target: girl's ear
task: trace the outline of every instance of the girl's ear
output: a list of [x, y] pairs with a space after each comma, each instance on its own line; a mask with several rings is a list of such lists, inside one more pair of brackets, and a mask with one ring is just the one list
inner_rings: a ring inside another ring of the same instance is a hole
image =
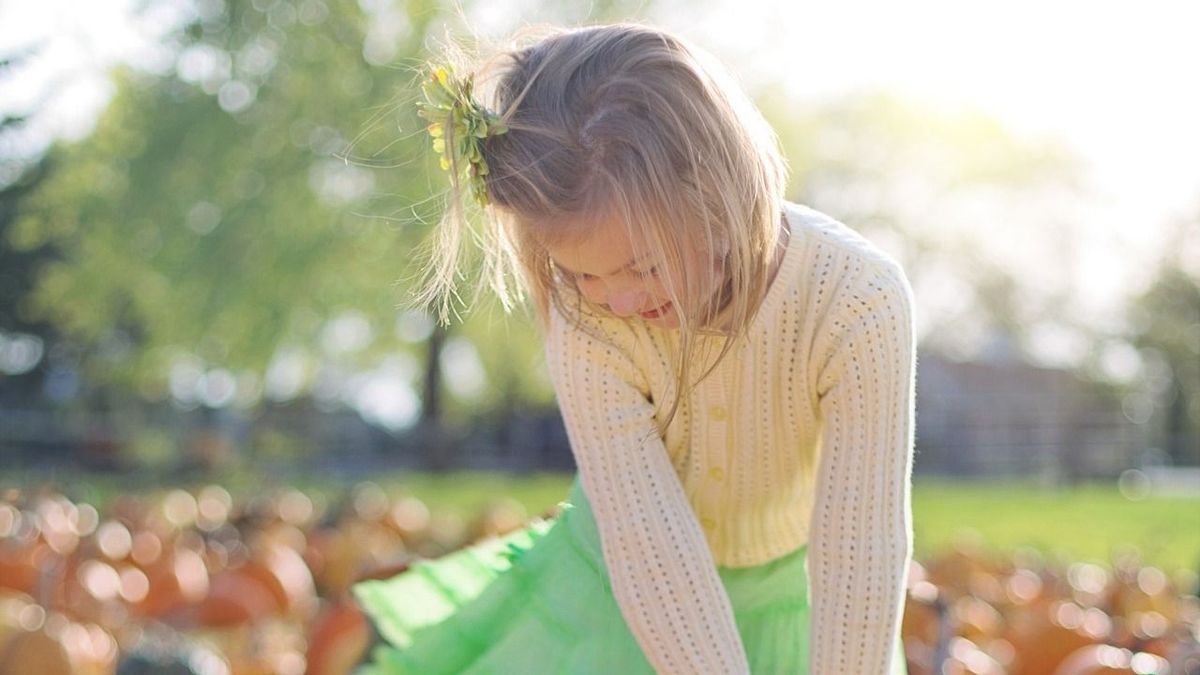
[[715, 241], [715, 248], [712, 253], [713, 258], [724, 262], [728, 260], [729, 255], [731, 251], [731, 243], [729, 237], [724, 235], [719, 237]]
[[731, 249], [731, 242], [727, 236], [721, 236], [717, 243], [717, 253], [721, 259], [725, 259], [729, 256]]

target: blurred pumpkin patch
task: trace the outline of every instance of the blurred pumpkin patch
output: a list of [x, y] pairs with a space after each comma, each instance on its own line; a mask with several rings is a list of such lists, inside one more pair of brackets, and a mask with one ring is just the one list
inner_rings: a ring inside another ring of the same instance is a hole
[[[334, 502], [287, 487], [240, 500], [218, 485], [169, 490], [154, 497], [124, 495], [100, 511], [51, 490], [6, 490], [0, 499], [0, 673], [124, 674], [149, 672], [345, 674], [351, 672], [375, 638], [369, 624], [347, 591], [356, 580], [394, 576], [421, 557], [435, 557], [521, 527], [530, 520], [524, 505], [512, 499], [487, 500], [468, 519], [451, 512], [435, 512], [413, 494], [391, 494], [373, 483], [362, 483]], [[1029, 548], [1004, 557], [985, 552], [977, 538], [961, 538], [950, 548], [912, 565], [901, 633], [911, 675], [954, 673], [1030, 675], [1170, 674], [1200, 672], [1200, 603], [1193, 575], [1171, 576], [1126, 550], [1107, 567], [1092, 562], [1054, 563]]]

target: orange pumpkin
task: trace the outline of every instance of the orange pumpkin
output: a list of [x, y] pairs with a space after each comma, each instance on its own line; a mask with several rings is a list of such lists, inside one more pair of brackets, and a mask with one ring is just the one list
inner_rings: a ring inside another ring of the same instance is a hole
[[1067, 657], [1053, 675], [1167, 675], [1171, 672], [1167, 660], [1154, 655], [1143, 653], [1134, 654], [1129, 650], [1106, 644], [1098, 644], [1080, 648]]
[[1055, 601], [1048, 604], [1036, 602], [1021, 608], [1010, 615], [1004, 637], [1012, 646], [1015, 654], [1012, 675], [1045, 675], [1053, 672], [1071, 654], [1080, 648], [1102, 643], [1111, 631], [1111, 623], [1105, 623], [1098, 614], [1069, 601]]
[[131, 603], [131, 608], [137, 616], [162, 619], [182, 611], [187, 607], [200, 601], [208, 594], [210, 587], [209, 571], [200, 555], [189, 548], [179, 547], [167, 549], [149, 564], [141, 568], [147, 577], [148, 589], [142, 601]]
[[252, 623], [278, 613], [279, 605], [275, 593], [253, 574], [247, 574], [240, 567], [221, 571], [213, 577], [208, 593], [195, 608], [195, 619], [202, 625], [210, 627], [227, 627]]
[[343, 598], [332, 602], [320, 612], [309, 631], [308, 638], [308, 675], [347, 675], [361, 660], [370, 642], [370, 628], [364, 615], [353, 602]]

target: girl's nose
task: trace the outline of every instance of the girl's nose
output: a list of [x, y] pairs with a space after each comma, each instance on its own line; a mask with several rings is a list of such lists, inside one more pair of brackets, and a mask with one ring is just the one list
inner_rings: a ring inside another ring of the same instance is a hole
[[608, 303], [612, 311], [621, 316], [628, 316], [642, 310], [647, 298], [647, 293], [642, 289], [615, 289], [608, 292]]

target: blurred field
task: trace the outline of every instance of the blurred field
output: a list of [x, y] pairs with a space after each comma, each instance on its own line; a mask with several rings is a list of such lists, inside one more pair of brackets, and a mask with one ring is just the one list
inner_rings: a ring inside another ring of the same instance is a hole
[[[1172, 571], [1180, 569], [1200, 570], [1200, 499], [1153, 497], [1131, 502], [1112, 484], [1092, 484], [1069, 488], [1047, 488], [1012, 482], [960, 482], [923, 480], [915, 483], [913, 496], [915, 555], [920, 560], [941, 552], [962, 536], [977, 538], [988, 552], [1004, 554], [1029, 546], [1061, 562], [1087, 561], [1110, 565], [1115, 553], [1132, 546], [1140, 552], [1144, 562]], [[508, 494], [524, 505], [531, 515], [545, 510], [564, 497], [571, 478], [552, 475], [518, 478], [470, 474], [452, 477], [414, 476], [394, 482], [424, 500], [435, 512], [440, 508], [473, 512], [492, 495]]]
[[[1086, 561], [1110, 565], [1115, 554], [1134, 546], [1144, 562], [1172, 572], [1182, 569], [1200, 572], [1200, 499], [1150, 496], [1134, 501], [1124, 497], [1114, 484], [1089, 484], [1068, 488], [1046, 488], [1027, 483], [996, 481], [955, 481], [922, 479], [915, 481], [913, 499], [916, 559], [924, 559], [944, 550], [959, 538], [975, 539], [985, 551], [1004, 555], [1026, 546], [1061, 562]], [[565, 498], [571, 478], [569, 474], [536, 474], [528, 476], [465, 472], [442, 475], [412, 473], [381, 475], [374, 481], [390, 495], [408, 493], [424, 501], [433, 512], [470, 516], [496, 498], [509, 497], [520, 503], [531, 517], [543, 513]], [[134, 477], [57, 471], [53, 473], [0, 473], [0, 489], [14, 486], [31, 487], [48, 480], [76, 498], [103, 509], [116, 494], [164, 492], [143, 486], [154, 483]], [[285, 478], [264, 478], [243, 471], [178, 485], [187, 489], [216, 481], [242, 500], [272, 486], [290, 485], [315, 497], [335, 501], [346, 498], [356, 483], [295, 474]]]
[[[351, 585], [365, 578], [389, 578], [421, 559], [440, 557], [490, 537], [505, 535], [554, 508], [567, 494], [572, 475], [404, 474], [361, 469], [355, 475], [244, 464], [218, 473], [34, 471], [0, 472], [0, 630], [0, 666], [0, 672], [158, 673], [162, 654], [182, 662], [201, 652], [228, 664], [231, 675], [291, 674], [346, 675], [370, 645], [369, 621], [350, 596]], [[1200, 531], [1197, 527], [1200, 499], [1154, 497], [1099, 484], [1054, 489], [1023, 483], [920, 480], [914, 485], [915, 560], [907, 580], [902, 635], [910, 674], [978, 672], [982, 675], [1064, 673], [1060, 664], [1115, 654], [1138, 668], [1104, 672], [1143, 673], [1193, 672], [1185, 664], [1200, 660]]]
[[1032, 547], [1061, 561], [1089, 561], [1108, 565], [1121, 550], [1132, 545], [1139, 551], [1144, 562], [1172, 572], [1181, 569], [1200, 571], [1200, 499], [1149, 496], [1133, 502], [1122, 495], [1114, 484], [1090, 484], [1070, 488], [1054, 489], [1002, 482], [961, 482], [921, 481], [914, 485], [913, 502], [916, 558], [920, 559], [942, 550], [964, 530], [975, 531], [988, 551], [1009, 552], [1019, 547]]

